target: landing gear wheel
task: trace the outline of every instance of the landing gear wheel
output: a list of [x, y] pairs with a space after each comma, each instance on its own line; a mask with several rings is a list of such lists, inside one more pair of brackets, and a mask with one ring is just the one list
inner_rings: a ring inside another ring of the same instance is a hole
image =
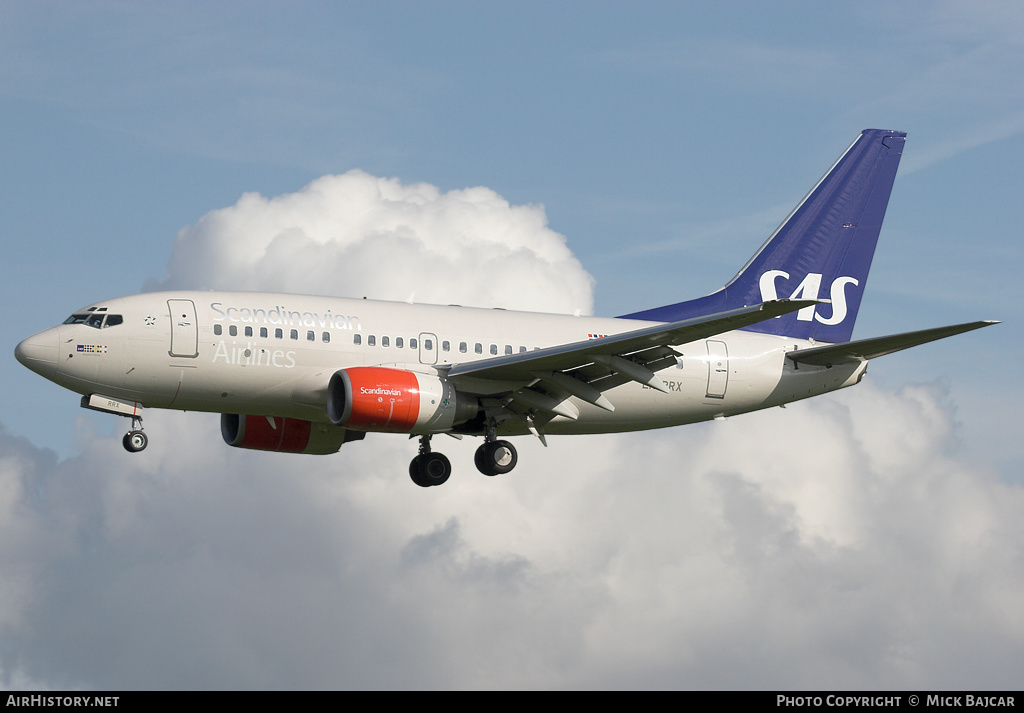
[[411, 461], [409, 470], [412, 481], [423, 488], [442, 484], [447, 481], [451, 473], [451, 465], [449, 459], [441, 453], [430, 452], [418, 455]]
[[517, 452], [513, 445], [507, 441], [498, 440], [483, 443], [475, 453], [474, 459], [477, 469], [482, 473], [489, 476], [493, 476], [508, 473], [517, 465]]
[[148, 438], [143, 430], [134, 430], [125, 434], [122, 442], [125, 449], [129, 452], [133, 453], [142, 451], [148, 446]]

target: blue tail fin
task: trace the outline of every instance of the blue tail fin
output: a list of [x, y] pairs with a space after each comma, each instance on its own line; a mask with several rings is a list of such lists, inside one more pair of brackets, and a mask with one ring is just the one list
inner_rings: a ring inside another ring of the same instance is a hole
[[745, 328], [754, 331], [833, 343], [845, 342], [850, 340], [906, 136], [906, 132], [866, 129], [725, 288], [703, 298], [629, 314], [625, 318], [661, 321], [674, 321], [751, 305], [778, 298], [819, 299], [832, 304], [822, 304]]

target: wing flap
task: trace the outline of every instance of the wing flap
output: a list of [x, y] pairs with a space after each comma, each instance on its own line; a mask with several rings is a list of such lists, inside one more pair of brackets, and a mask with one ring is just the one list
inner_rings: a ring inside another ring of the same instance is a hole
[[[606, 381], [617, 376], [617, 373], [606, 366], [595, 361], [595, 362], [564, 372], [570, 374], [575, 378], [593, 385], [604, 391], [624, 383], [630, 379], [622, 379], [610, 386], [604, 385]], [[682, 355], [667, 345], [638, 352], [628, 355], [630, 359], [655, 372], [675, 364], [676, 358]]]
[[614, 411], [614, 406], [603, 395], [600, 390], [585, 381], [562, 372], [535, 372], [534, 375], [543, 382], [548, 382], [558, 389], [589, 403], [608, 411]]

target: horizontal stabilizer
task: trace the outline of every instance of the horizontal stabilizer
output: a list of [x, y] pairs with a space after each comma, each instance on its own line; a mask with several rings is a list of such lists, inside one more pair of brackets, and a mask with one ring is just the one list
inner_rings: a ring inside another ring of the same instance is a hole
[[922, 344], [995, 324], [999, 321], [980, 321], [861, 340], [839, 344], [788, 352], [786, 357], [798, 363], [820, 366], [829, 366], [872, 359]]

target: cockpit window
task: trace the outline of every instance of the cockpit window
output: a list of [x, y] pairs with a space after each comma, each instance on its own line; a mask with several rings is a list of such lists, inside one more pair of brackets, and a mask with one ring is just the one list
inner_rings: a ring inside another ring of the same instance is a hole
[[76, 313], [67, 318], [64, 323], [65, 325], [78, 324], [83, 324], [98, 329], [115, 326], [123, 323], [123, 319], [122, 315], [112, 314], [107, 314], [97, 311], [89, 313]]

